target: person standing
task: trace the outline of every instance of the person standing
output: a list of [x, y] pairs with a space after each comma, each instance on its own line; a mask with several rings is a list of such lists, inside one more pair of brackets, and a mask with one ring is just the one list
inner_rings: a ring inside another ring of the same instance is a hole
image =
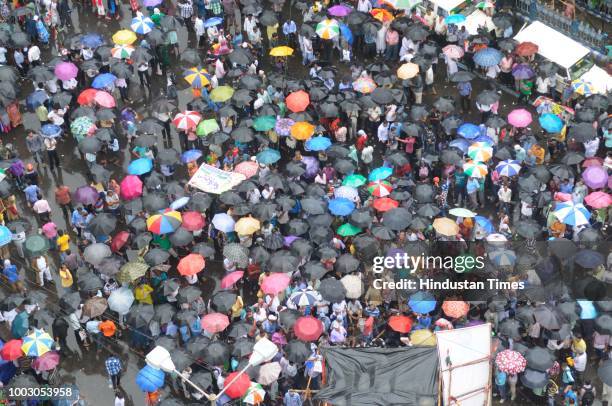
[[122, 371], [122, 364], [120, 359], [116, 356], [112, 355], [112, 356], [108, 357], [105, 362], [105, 366], [111, 382], [112, 388], [116, 390], [120, 387], [120, 383]]
[[469, 113], [471, 109], [471, 99], [472, 87], [470, 81], [465, 81], [463, 82], [459, 82], [457, 85], [458, 92], [460, 96], [460, 104], [461, 108], [464, 113]]
[[58, 154], [56, 149], [57, 147], [57, 142], [55, 138], [47, 137], [44, 140], [45, 148], [48, 156], [50, 169], [53, 170], [57, 165], [58, 171], [60, 168], [60, 162]]
[[26, 137], [26, 146], [35, 161], [43, 166], [44, 166], [44, 162], [42, 157], [42, 153], [44, 148], [44, 144], [43, 139], [37, 132], [30, 130]]
[[70, 351], [67, 342], [67, 336], [68, 332], [69, 324], [63, 316], [59, 316], [54, 319], [52, 325], [52, 329], [55, 340], [59, 343], [60, 347], [60, 353], [65, 355], [67, 350]]
[[44, 282], [46, 281], [50, 283], [54, 282], [52, 278], [49, 265], [47, 260], [44, 255], [39, 255], [34, 261], [35, 268], [38, 272], [38, 282], [41, 287], [44, 287]]
[[55, 191], [55, 197], [56, 201], [59, 205], [62, 210], [64, 217], [69, 218], [71, 213], [74, 209], [71, 201], [71, 197], [70, 188], [65, 185], [59, 185]]

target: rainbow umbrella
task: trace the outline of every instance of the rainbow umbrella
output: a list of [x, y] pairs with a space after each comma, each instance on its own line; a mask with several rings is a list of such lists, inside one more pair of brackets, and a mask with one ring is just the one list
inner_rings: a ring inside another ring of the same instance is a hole
[[146, 222], [147, 224], [147, 229], [151, 232], [158, 235], [165, 234], [173, 232], [181, 225], [182, 221], [181, 213], [177, 211], [170, 211], [163, 213], [154, 215], [149, 217]]
[[211, 100], [216, 103], [220, 103], [224, 102], [228, 100], [232, 97], [234, 93], [234, 89], [229, 86], [219, 86], [211, 91], [209, 95]]
[[184, 79], [194, 88], [198, 89], [203, 87], [209, 84], [208, 73], [205, 69], [200, 69], [196, 67], [192, 67], [192, 68], [185, 70], [183, 74]]
[[491, 146], [487, 143], [483, 142], [474, 142], [468, 149], [468, 156], [472, 159], [476, 161], [487, 162], [492, 156], [493, 150]]
[[317, 24], [316, 28], [316, 32], [319, 37], [323, 39], [332, 39], [336, 37], [340, 34], [340, 29], [339, 24], [337, 20], [328, 18], [323, 20]]
[[38, 357], [50, 351], [54, 344], [53, 338], [47, 333], [43, 330], [39, 329], [35, 329], [33, 333], [25, 337], [24, 337], [22, 346], [21, 348], [26, 356], [34, 357]]
[[361, 76], [356, 80], [352, 84], [353, 89], [359, 93], [368, 94], [374, 91], [377, 86], [373, 79], [369, 77], [365, 76]]
[[134, 51], [136, 49], [131, 45], [117, 45], [111, 49], [111, 55], [113, 58], [120, 59], [128, 59]]
[[464, 172], [470, 177], [481, 178], [485, 177], [488, 172], [486, 165], [484, 163], [477, 161], [473, 161], [471, 160], [464, 163], [463, 168]]

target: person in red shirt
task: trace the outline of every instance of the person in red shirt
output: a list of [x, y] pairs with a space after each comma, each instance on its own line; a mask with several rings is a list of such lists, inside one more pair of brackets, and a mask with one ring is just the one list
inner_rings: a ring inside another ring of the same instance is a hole
[[365, 146], [368, 138], [366, 133], [362, 130], [359, 130], [357, 134], [358, 134], [358, 136], [356, 140], [355, 146], [358, 151], [362, 151]]
[[55, 198], [57, 202], [60, 206], [62, 210], [65, 217], [69, 219], [71, 214], [74, 209], [71, 200], [71, 195], [70, 188], [65, 185], [59, 185], [55, 191]]

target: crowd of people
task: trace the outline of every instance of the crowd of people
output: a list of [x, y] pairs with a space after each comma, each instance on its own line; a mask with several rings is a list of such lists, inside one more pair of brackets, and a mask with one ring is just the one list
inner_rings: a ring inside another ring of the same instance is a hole
[[[586, 82], [558, 83], [555, 65], [537, 58], [538, 45], [511, 39], [518, 20], [503, 4], [479, 3], [486, 19], [476, 34], [467, 31], [463, 15], [438, 16], [431, 7], [402, 1], [310, 2], [207, 0], [130, 0], [128, 10], [114, 0], [85, 2], [54, 1], [0, 3], [0, 130], [1, 249], [4, 296], [2, 318], [8, 328], [1, 351], [0, 379], [5, 386], [57, 383], [62, 363], [81, 354], [102, 356], [117, 406], [141, 394], [125, 392], [120, 379], [135, 356], [139, 363], [136, 381], [148, 404], [184, 404], [223, 391], [216, 404], [302, 405], [324, 385], [324, 351], [327, 346], [368, 347], [436, 346], [435, 331], [491, 323], [494, 332], [493, 383], [500, 402], [507, 401], [589, 406], [597, 399], [612, 402], [612, 368], [608, 362], [612, 327], [607, 291], [612, 263], [608, 240], [611, 203], [612, 140], [609, 98]], [[525, 289], [476, 291], [391, 289], [392, 281], [420, 278], [459, 281], [499, 280], [520, 283]], [[375, 257], [406, 255], [484, 260], [482, 267], [449, 268], [435, 261], [412, 269], [372, 270]], [[258, 340], [271, 340], [280, 350], [274, 359], [240, 374]], [[144, 356], [157, 345], [169, 350], [180, 376], [145, 365]], [[81, 172], [87, 180], [83, 185], [68, 182]], [[77, 404], [110, 404], [81, 397]], [[116, 350], [127, 342], [130, 357]]]

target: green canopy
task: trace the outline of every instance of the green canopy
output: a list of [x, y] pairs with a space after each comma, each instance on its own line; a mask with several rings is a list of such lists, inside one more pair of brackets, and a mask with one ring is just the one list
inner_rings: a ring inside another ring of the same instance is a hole
[[35, 257], [43, 254], [47, 252], [50, 248], [49, 241], [41, 235], [31, 235], [25, 240], [24, 247], [25, 252], [27, 256], [31, 257]]
[[337, 228], [337, 232], [339, 235], [344, 237], [349, 236], [353, 236], [358, 234], [362, 232], [362, 229], [353, 225], [349, 223], [346, 223]]
[[220, 130], [220, 128], [216, 120], [214, 119], [206, 119], [208, 120], [203, 120], [197, 125], [196, 132], [197, 135], [202, 137], [207, 136], [212, 133], [216, 132]]
[[347, 186], [355, 188], [359, 187], [365, 184], [367, 179], [363, 176], [358, 174], [353, 174], [348, 176], [343, 180], [342, 184], [343, 186]]
[[276, 118], [273, 116], [269, 115], [267, 116], [260, 116], [255, 119], [253, 123], [253, 127], [255, 130], [265, 132], [263, 131], [268, 131], [274, 128], [276, 124]]

